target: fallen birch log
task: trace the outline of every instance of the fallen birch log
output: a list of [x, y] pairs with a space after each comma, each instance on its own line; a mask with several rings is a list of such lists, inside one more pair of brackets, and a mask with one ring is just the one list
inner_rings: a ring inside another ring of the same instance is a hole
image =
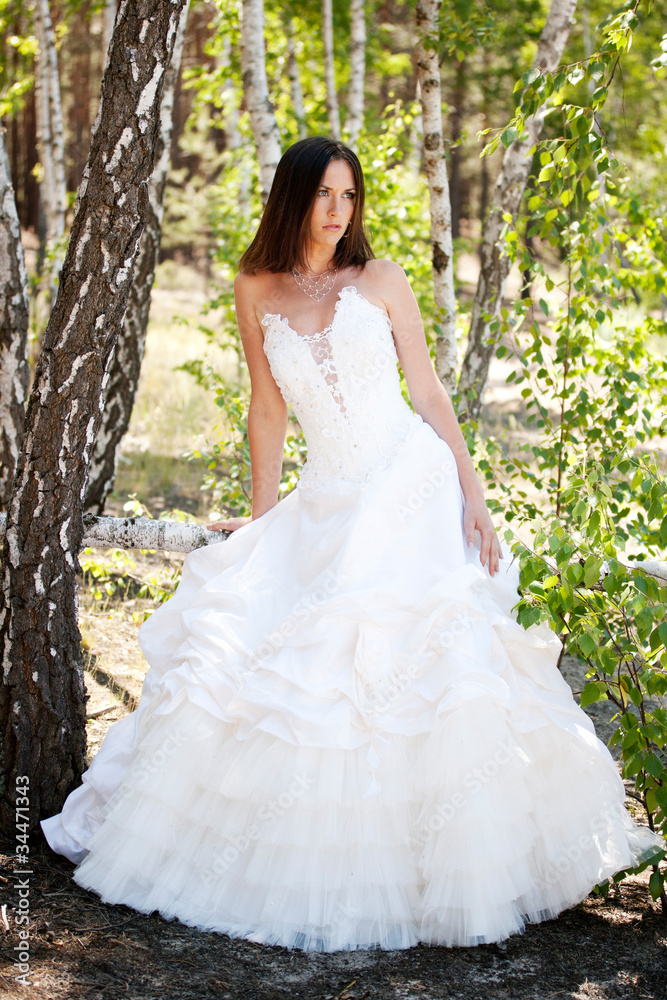
[[[138, 517], [118, 518], [85, 514], [82, 547], [159, 550], [174, 552], [189, 552], [206, 545], [220, 543], [228, 537], [229, 532], [208, 530], [204, 525], [186, 522]], [[0, 542], [4, 536], [6, 521], [6, 514], [0, 514]]]

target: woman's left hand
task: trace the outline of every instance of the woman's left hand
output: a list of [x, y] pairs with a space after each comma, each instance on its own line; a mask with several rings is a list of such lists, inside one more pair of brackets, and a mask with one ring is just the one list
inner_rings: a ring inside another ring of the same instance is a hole
[[499, 570], [499, 561], [502, 557], [502, 549], [483, 495], [476, 495], [470, 498], [466, 498], [463, 523], [463, 528], [467, 544], [470, 548], [475, 545], [475, 530], [479, 531], [481, 538], [480, 561], [484, 567], [488, 559], [489, 571], [492, 577]]

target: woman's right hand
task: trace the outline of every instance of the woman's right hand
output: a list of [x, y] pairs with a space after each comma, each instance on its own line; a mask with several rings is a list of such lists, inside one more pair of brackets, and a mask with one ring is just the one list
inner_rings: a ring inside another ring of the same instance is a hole
[[223, 530], [226, 531], [233, 531], [252, 521], [252, 516], [245, 516], [243, 517], [236, 517], [210, 523], [206, 527], [207, 529], [217, 531]]

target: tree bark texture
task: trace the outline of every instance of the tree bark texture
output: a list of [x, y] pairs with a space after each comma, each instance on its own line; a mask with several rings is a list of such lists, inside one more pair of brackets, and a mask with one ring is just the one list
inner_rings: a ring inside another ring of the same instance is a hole
[[244, 94], [259, 163], [260, 192], [262, 203], [266, 203], [277, 165], [281, 155], [280, 136], [273, 106], [269, 98], [265, 59], [264, 26], [264, 13], [263, 0], [243, 0], [241, 27], [241, 64]]
[[[466, 399], [466, 417], [476, 419], [480, 413], [491, 360], [498, 338], [490, 329], [490, 324], [499, 317], [510, 262], [498, 244], [503, 225], [503, 213], [515, 215], [519, 208], [531, 167], [533, 157], [531, 150], [539, 138], [547, 108], [543, 107], [526, 121], [526, 128], [522, 135], [506, 149], [482, 233], [481, 266], [474, 302], [468, 341], [459, 379], [458, 390]], [[573, 24], [577, 0], [553, 0], [539, 43], [533, 66], [545, 72], [552, 72], [558, 67]]]
[[340, 127], [340, 120], [335, 78], [332, 0], [322, 0], [322, 35], [324, 55], [324, 70], [326, 94], [326, 103], [330, 134], [333, 138], [340, 139], [341, 132]]
[[4, 138], [4, 129], [0, 125], [0, 507], [6, 507], [9, 502], [16, 465], [25, 422], [25, 405], [29, 382], [29, 368], [27, 350], [29, 318], [28, 287], [19, 222]]
[[364, 110], [366, 39], [365, 0], [351, 0], [350, 5], [351, 38], [350, 59], [350, 77], [346, 126], [349, 145], [355, 149], [363, 126]]
[[456, 389], [457, 346], [456, 333], [456, 302], [454, 292], [454, 271], [450, 198], [443, 135], [441, 85], [438, 49], [438, 19], [441, 0], [418, 0], [416, 7], [416, 21], [418, 34], [417, 63], [422, 115], [424, 165], [429, 187], [431, 222], [431, 238], [434, 296], [439, 331], [437, 335], [435, 365], [437, 376], [450, 394]]
[[189, 4], [186, 0], [175, 40], [171, 64], [166, 74], [160, 117], [160, 131], [155, 156], [155, 166], [149, 185], [149, 207], [134, 268], [134, 277], [125, 314], [115, 347], [100, 425], [92, 451], [85, 504], [86, 509], [102, 514], [107, 497], [113, 486], [121, 441], [128, 428], [138, 385], [144, 353], [152, 290], [161, 241], [164, 198], [169, 165], [173, 124], [173, 106], [176, 83], [179, 75]]
[[[64, 136], [58, 65], [55, 41], [48, 0], [36, 0], [34, 10], [34, 26], [39, 48], [36, 59], [35, 74], [38, 146], [43, 175], [40, 191], [45, 218], [47, 244], [59, 241], [64, 234], [67, 199], [64, 159]], [[56, 262], [54, 277], [59, 268]]]
[[85, 768], [85, 700], [77, 610], [76, 575], [83, 531], [82, 512], [90, 453], [100, 423], [104, 392], [116, 341], [131, 288], [134, 264], [148, 209], [148, 182], [153, 171], [162, 93], [185, 0], [121, 0], [87, 160], [55, 303], [46, 329], [26, 415], [26, 426], [8, 513], [3, 555], [3, 585], [0, 606], [0, 652], [3, 674], [0, 690], [0, 825], [7, 833], [13, 828], [16, 776], [27, 775], [30, 781], [30, 828], [36, 828], [39, 819], [58, 811]]

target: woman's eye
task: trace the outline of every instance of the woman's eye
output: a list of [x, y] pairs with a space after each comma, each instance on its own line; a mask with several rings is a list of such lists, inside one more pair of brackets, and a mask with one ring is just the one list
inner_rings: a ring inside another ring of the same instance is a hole
[[327, 193], [328, 192], [324, 189], [322, 189], [317, 193], [320, 195], [326, 195]]
[[354, 199], [356, 193], [354, 192], [346, 192], [346, 196], [350, 198], [350, 199]]

